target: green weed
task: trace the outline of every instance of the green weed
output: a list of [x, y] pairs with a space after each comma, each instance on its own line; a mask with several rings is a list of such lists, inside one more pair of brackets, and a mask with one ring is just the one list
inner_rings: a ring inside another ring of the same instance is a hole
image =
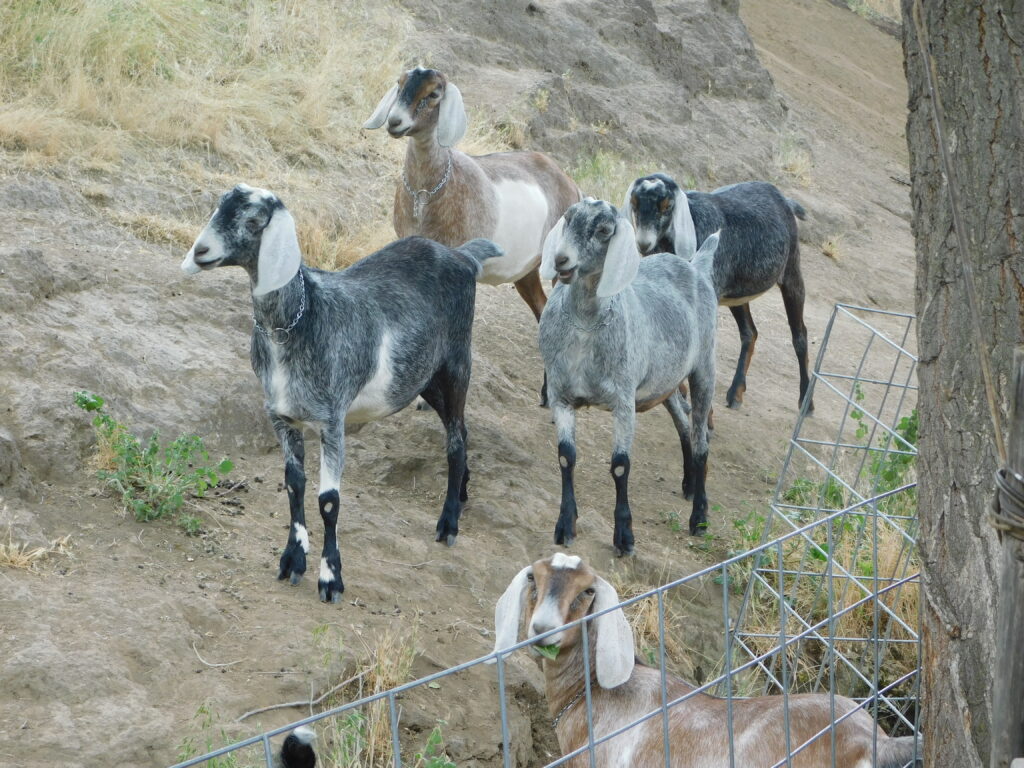
[[[198, 721], [202, 737], [202, 747], [198, 746], [196, 737], [192, 736], [185, 737], [179, 746], [178, 762], [182, 762], [190, 759], [201, 753], [207, 753], [228, 745], [234, 742], [222, 727], [217, 725], [219, 718], [207, 703], [203, 703], [197, 710], [193, 720]], [[230, 754], [213, 758], [203, 764], [207, 768], [240, 768], [238, 761], [237, 753]], [[219, 738], [216, 743], [212, 734], [216, 727]]]
[[202, 439], [195, 435], [182, 435], [161, 449], [159, 435], [156, 431], [147, 441], [142, 441], [127, 428], [104, 410], [104, 399], [85, 390], [74, 394], [74, 403], [87, 412], [94, 414], [92, 422], [97, 439], [97, 476], [120, 495], [125, 508], [131, 510], [138, 521], [148, 521], [178, 514], [178, 522], [186, 533], [194, 535], [201, 530], [200, 519], [181, 510], [188, 496], [202, 497], [207, 489], [216, 485], [221, 477], [231, 471], [233, 464], [229, 459], [223, 459], [215, 466], [208, 465], [210, 458]]

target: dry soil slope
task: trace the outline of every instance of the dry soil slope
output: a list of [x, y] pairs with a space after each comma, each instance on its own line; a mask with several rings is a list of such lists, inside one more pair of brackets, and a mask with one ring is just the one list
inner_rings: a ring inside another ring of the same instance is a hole
[[[494, 600], [520, 565], [548, 552], [559, 490], [551, 425], [534, 403], [540, 368], [530, 316], [510, 289], [481, 289], [469, 410], [473, 483], [459, 544], [447, 551], [430, 540], [443, 489], [441, 434], [433, 414], [403, 413], [352, 438], [343, 493], [342, 541], [348, 601], [336, 607], [318, 605], [312, 583], [293, 590], [273, 581], [275, 558], [287, 532], [277, 449], [259, 409], [261, 397], [247, 363], [248, 307], [241, 275], [224, 270], [185, 282], [176, 271], [180, 255], [142, 242], [109, 223], [81, 193], [88, 176], [68, 166], [25, 172], [14, 153], [0, 154], [0, 196], [7, 208], [0, 236], [0, 408], [0, 477], [3, 517], [17, 540], [38, 541], [71, 532], [72, 557], [55, 559], [36, 573], [3, 572], [0, 610], [1, 766], [96, 765], [109, 755], [134, 766], [169, 763], [197, 705], [208, 699], [226, 718], [260, 705], [301, 698], [328, 678], [311, 635], [319, 624], [343, 639], [343, 658], [361, 655], [386, 628], [416, 639], [418, 674], [486, 652]], [[842, 298], [899, 306], [911, 282], [904, 193], [888, 176], [906, 172], [896, 145], [865, 146], [874, 128], [828, 109], [832, 99], [786, 79], [787, 65], [824, 78], [819, 59], [834, 61], [835, 88], [859, 83], [852, 103], [871, 107], [902, 87], [897, 44], [853, 16], [819, 2], [747, 3], [752, 25], [785, 98], [758, 63], [733, 3], [533, 2], [498, 6], [465, 2], [405, 3], [422, 33], [423, 53], [462, 85], [466, 99], [527, 127], [526, 144], [551, 151], [566, 165], [599, 148], [656, 158], [665, 169], [709, 186], [752, 176], [778, 176], [771, 159], [780, 131], [792, 133], [812, 151], [815, 164], [805, 185], [790, 188], [816, 215], [804, 230], [809, 289], [808, 326], [817, 337], [833, 301]], [[69, 397], [79, 387], [107, 395], [116, 414], [140, 430], [195, 431], [236, 460], [249, 489], [233, 494], [244, 507], [207, 504], [207, 535], [189, 540], [167, 523], [143, 525], [118, 517], [113, 500], [99, 493], [86, 468], [91, 432]], [[712, 553], [696, 552], [664, 523], [670, 512], [688, 513], [677, 491], [680, 455], [668, 418], [655, 412], [641, 422], [633, 467], [639, 556], [616, 563], [610, 552], [610, 486], [605, 465], [611, 426], [602, 414], [586, 414], [581, 427], [579, 554], [642, 585], [685, 573], [724, 550], [726, 541], [711, 542]], [[715, 533], [728, 534], [729, 518], [764, 500], [794, 415], [795, 368], [778, 297], [765, 297], [755, 310], [762, 333], [745, 408], [733, 413], [719, 406], [710, 483]], [[404, 701], [405, 724], [428, 728], [440, 717], [459, 766], [498, 762], [492, 672], [481, 671]], [[526, 661], [516, 669], [513, 726], [519, 764], [540, 762], [551, 747], [534, 671]], [[715, 588], [686, 607], [690, 670], [716, 648]], [[862, 51], [841, 57], [802, 43], [827, 34], [856, 36]], [[190, 187], [186, 179], [170, 178], [134, 193], [167, 206]], [[840, 228], [847, 236], [848, 258], [836, 265], [817, 254], [814, 242]], [[723, 314], [720, 386], [736, 352], [731, 318]], [[213, 670], [196, 659], [193, 643], [208, 661], [242, 663]], [[261, 719], [269, 726], [299, 713], [287, 710]]]

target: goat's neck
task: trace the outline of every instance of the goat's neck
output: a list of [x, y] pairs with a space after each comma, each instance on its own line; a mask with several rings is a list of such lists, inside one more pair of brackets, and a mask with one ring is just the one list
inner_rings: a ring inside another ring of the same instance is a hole
[[615, 300], [615, 297], [599, 298], [596, 294], [596, 285], [599, 279], [600, 275], [579, 278], [570, 286], [569, 301], [572, 313], [580, 324], [584, 326], [594, 326], [603, 322], [612, 310], [612, 305]]
[[300, 266], [293, 279], [279, 289], [260, 296], [253, 296], [253, 317], [264, 329], [287, 328], [299, 313], [300, 309], [309, 305], [309, 279], [306, 275], [300, 281], [299, 274], [305, 270]]
[[438, 144], [435, 130], [411, 137], [410, 136], [404, 164], [405, 178], [409, 186], [415, 190], [433, 190], [446, 175], [451, 150]]
[[[582, 642], [567, 650], [562, 650], [554, 660], [545, 659], [543, 664], [546, 683], [546, 694], [551, 715], [554, 719], [585, 687], [585, 669]], [[596, 674], [596, 658], [594, 648], [591, 647], [590, 667], [592, 696], [599, 690]], [[582, 696], [573, 707], [584, 706]]]

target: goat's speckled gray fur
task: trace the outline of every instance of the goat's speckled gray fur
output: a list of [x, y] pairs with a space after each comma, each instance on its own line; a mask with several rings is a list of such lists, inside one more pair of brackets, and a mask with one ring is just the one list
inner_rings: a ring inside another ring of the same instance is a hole
[[[490, 240], [473, 240], [454, 250], [419, 236], [397, 241], [338, 273], [301, 266], [289, 282], [263, 295], [253, 295], [254, 319], [265, 329], [285, 329], [298, 315], [305, 295], [302, 316], [290, 331], [267, 334], [254, 329], [251, 342], [251, 366], [264, 387], [267, 410], [283, 449], [292, 523], [288, 543], [281, 560], [279, 578], [297, 583], [305, 571], [308, 545], [303, 503], [305, 483], [303, 425], [319, 428], [321, 449], [319, 507], [326, 529], [319, 579], [320, 599], [335, 602], [344, 589], [336, 530], [346, 428], [395, 413], [421, 395], [439, 413], [447, 432], [449, 488], [437, 529], [437, 540], [454, 543], [467, 480], [463, 413], [471, 366], [470, 346], [476, 284], [483, 260], [502, 253]], [[208, 268], [232, 264], [245, 268], [256, 287], [261, 266], [270, 257], [261, 248], [261, 240], [277, 217], [290, 219], [279, 200], [269, 193], [241, 186], [227, 193], [182, 267]]]
[[719, 303], [730, 307], [740, 332], [742, 345], [735, 375], [727, 394], [727, 405], [737, 407], [741, 404], [746, 387], [746, 372], [749, 366], [757, 336], [748, 303], [778, 284], [782, 294], [798, 363], [800, 379], [799, 402], [803, 401], [809, 382], [807, 366], [807, 335], [803, 320], [805, 289], [800, 269], [798, 232], [796, 218], [805, 218], [804, 208], [767, 182], [753, 181], [724, 186], [709, 193], [681, 190], [674, 180], [664, 174], [658, 173], [634, 180], [625, 198], [636, 225], [638, 247], [642, 253], [675, 253], [687, 256], [676, 228], [679, 221], [678, 206], [683, 194], [688, 204], [697, 243], [718, 230], [721, 237], [715, 260], [713, 279]]
[[[588, 199], [571, 207], [546, 242], [542, 272], [558, 272], [560, 281], [551, 294], [540, 323], [540, 346], [548, 379], [549, 400], [558, 432], [563, 488], [561, 512], [555, 534], [556, 543], [568, 545], [575, 536], [576, 505], [571, 473], [575, 462], [575, 410], [583, 405], [610, 409], [614, 416], [612, 471], [617, 490], [614, 545], [620, 553], [629, 553], [634, 546], [627, 492], [629, 453], [634, 435], [636, 412], [664, 402], [677, 425], [684, 450], [684, 492], [694, 503], [689, 525], [693, 533], [706, 525], [707, 501], [704, 492], [704, 472], [707, 456], [707, 421], [714, 385], [714, 353], [717, 300], [710, 278], [716, 238], [711, 238], [692, 263], [666, 253], [639, 261], [630, 224], [610, 203]], [[597, 295], [611, 241], [626, 236], [638, 265], [635, 278], [615, 294], [603, 299]], [[685, 381], [689, 381], [693, 409], [689, 419], [678, 388]]]

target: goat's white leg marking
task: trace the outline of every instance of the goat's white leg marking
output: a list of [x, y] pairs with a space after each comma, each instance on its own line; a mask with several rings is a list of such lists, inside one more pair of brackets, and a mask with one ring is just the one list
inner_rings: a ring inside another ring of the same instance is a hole
[[318, 587], [321, 600], [325, 602], [337, 602], [344, 589], [341, 573], [341, 557], [336, 535], [340, 503], [339, 487], [344, 463], [344, 438], [343, 425], [340, 419], [323, 425], [321, 432], [321, 466], [319, 502], [320, 512], [324, 525], [324, 543], [322, 552]]
[[309, 553], [309, 543], [308, 532], [304, 524], [297, 522], [294, 523], [295, 536], [304, 553]]

